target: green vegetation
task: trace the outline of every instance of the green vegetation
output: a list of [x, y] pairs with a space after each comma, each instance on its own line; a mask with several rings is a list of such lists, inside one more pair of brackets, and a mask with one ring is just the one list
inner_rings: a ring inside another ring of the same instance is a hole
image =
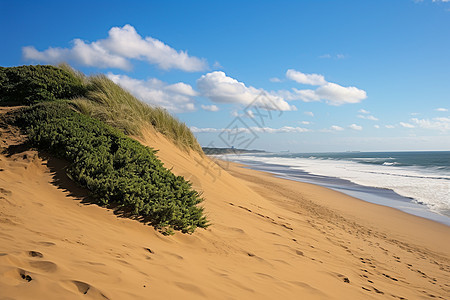
[[86, 87], [80, 79], [71, 72], [63, 69], [50, 66], [43, 66], [40, 65], [36, 66], [0, 67], [0, 105], [28, 105], [39, 102], [46, 101], [52, 101], [57, 99], [70, 98], [77, 96], [82, 96], [87, 92]]
[[89, 115], [104, 122], [120, 129], [127, 134], [134, 135], [140, 135], [140, 129], [143, 124], [151, 124], [158, 131], [173, 141], [176, 145], [185, 150], [190, 149], [202, 153], [202, 151], [195, 137], [186, 125], [178, 120], [163, 108], [150, 106], [140, 101], [128, 92], [103, 75], [96, 75], [88, 78], [88, 91], [85, 97], [73, 100], [73, 102], [79, 111], [84, 114]]
[[140, 101], [128, 92], [103, 75], [96, 75], [88, 77], [81, 73], [74, 70], [68, 65], [63, 64], [58, 67], [50, 66], [42, 66], [0, 67], [0, 105], [30, 105], [38, 102], [65, 99], [70, 99], [79, 112], [100, 120], [119, 129], [126, 134], [140, 136], [142, 126], [149, 125], [172, 141], [180, 148], [184, 150], [193, 150], [203, 155], [202, 150], [195, 137], [187, 126], [162, 108], [148, 105]]
[[155, 151], [126, 136], [118, 130], [104, 123], [74, 111], [68, 101], [42, 103], [21, 109], [15, 114], [13, 123], [27, 130], [32, 145], [66, 159], [69, 163], [67, 170], [69, 175], [73, 180], [89, 190], [98, 202], [105, 205], [114, 204], [130, 211], [133, 215], [141, 217], [166, 233], [170, 233], [172, 229], [179, 230], [183, 232], [193, 232], [196, 227], [207, 227], [208, 223], [203, 213], [203, 208], [197, 206], [203, 200], [200, 196], [183, 177], [174, 175], [171, 171], [165, 168], [155, 155]]
[[25, 66], [8, 68], [0, 67], [0, 105], [28, 105], [10, 114], [8, 121], [27, 132], [31, 145], [60, 157], [68, 161], [67, 173], [70, 178], [90, 191], [94, 200], [99, 204], [117, 206], [124, 212], [150, 223], [164, 233], [170, 233], [174, 230], [191, 233], [198, 227], [205, 228], [209, 223], [203, 213], [203, 208], [198, 206], [203, 200], [198, 192], [192, 189], [191, 183], [180, 176], [176, 176], [154, 155], [157, 152], [124, 135], [140, 135], [142, 126], [150, 125], [173, 141], [182, 149], [197, 151], [203, 153], [194, 136], [186, 125], [175, 118], [162, 108], [152, 107], [141, 102], [103, 75], [99, 75], [88, 77], [65, 64], [58, 67], [48, 66]]

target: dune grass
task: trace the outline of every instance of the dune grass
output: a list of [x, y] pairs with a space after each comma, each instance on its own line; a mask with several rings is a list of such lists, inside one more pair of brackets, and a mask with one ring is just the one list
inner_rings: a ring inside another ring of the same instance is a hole
[[114, 127], [118, 128], [128, 135], [141, 135], [141, 129], [143, 125], [150, 124], [157, 131], [164, 135], [176, 144], [180, 148], [184, 150], [191, 149], [203, 155], [203, 152], [195, 137], [187, 125], [176, 118], [163, 108], [149, 105], [139, 100], [130, 93], [115, 83], [104, 75], [95, 75], [86, 78], [87, 94], [83, 97], [73, 99], [72, 102], [80, 112], [102, 121]]

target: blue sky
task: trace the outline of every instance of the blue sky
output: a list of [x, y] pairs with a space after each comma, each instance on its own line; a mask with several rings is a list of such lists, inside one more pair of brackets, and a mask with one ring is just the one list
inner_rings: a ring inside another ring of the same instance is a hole
[[413, 0], [383, 1], [165, 1], [0, 1], [1, 27], [0, 66], [14, 66], [28, 64], [54, 64], [63, 61], [88, 74], [104, 73], [147, 103], [164, 106], [191, 127], [203, 146], [208, 145], [297, 152], [426, 150], [450, 150], [450, 1]]

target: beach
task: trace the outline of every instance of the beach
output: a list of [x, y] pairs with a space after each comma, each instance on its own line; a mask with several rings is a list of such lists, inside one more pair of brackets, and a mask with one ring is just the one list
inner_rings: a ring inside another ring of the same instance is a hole
[[[225, 162], [181, 150], [161, 135], [149, 129], [137, 140], [158, 150], [158, 157], [176, 174], [189, 179], [204, 198], [205, 213], [212, 224], [206, 229], [197, 229], [193, 235], [178, 233], [166, 237], [147, 224], [115, 214], [113, 210], [85, 203], [86, 191], [70, 181], [65, 174], [63, 161], [41, 155], [33, 150], [16, 151], [12, 155], [1, 151], [0, 162], [0, 299], [299, 299], [448, 299], [450, 295], [450, 226], [408, 214], [393, 208], [365, 202], [342, 193], [315, 185], [275, 177], [271, 174], [246, 168], [239, 164]], [[19, 145], [24, 137], [2, 128], [2, 150], [12, 145]]]

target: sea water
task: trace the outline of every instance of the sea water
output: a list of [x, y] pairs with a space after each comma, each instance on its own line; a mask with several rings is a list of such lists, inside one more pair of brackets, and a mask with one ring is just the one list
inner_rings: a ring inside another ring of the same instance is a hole
[[417, 215], [450, 225], [450, 151], [431, 151], [429, 152], [356, 152], [334, 153], [265, 153], [232, 155], [222, 156], [223, 159], [244, 163], [255, 169], [271, 172], [280, 177], [321, 185], [347, 194], [366, 201], [393, 207], [412, 214]]

